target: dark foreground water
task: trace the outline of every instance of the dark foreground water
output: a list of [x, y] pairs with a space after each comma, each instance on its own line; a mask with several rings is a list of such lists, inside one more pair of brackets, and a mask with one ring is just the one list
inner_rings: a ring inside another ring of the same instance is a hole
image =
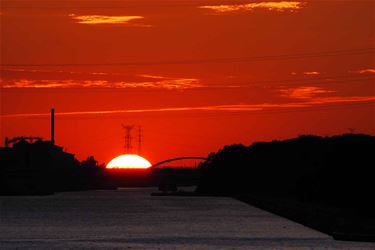
[[67, 193], [62, 193], [51, 196], [31, 197], [0, 197], [0, 249], [16, 248], [47, 249], [97, 248], [110, 249], [218, 249], [329, 249], [375, 249], [375, 243], [338, 242], [323, 234], [269, 213], [250, 206], [230, 198], [212, 197], [151, 197], [150, 193], [155, 189], [142, 188], [112, 191], [94, 191]]

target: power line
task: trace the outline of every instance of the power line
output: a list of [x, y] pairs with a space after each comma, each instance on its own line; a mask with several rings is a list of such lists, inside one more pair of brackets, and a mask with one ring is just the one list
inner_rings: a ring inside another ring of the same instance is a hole
[[[279, 81], [275, 80], [276, 81], [256, 82], [251, 83], [248, 85], [254, 84], [261, 85], [259, 84], [270, 83], [278, 83], [278, 85], [287, 86], [295, 85], [299, 85], [302, 87], [307, 84], [314, 85], [320, 85], [333, 84], [350, 82], [363, 81], [374, 81], [375, 79], [374, 77], [361, 77], [363, 78], [349, 79], [337, 79], [335, 80], [334, 78], [318, 79], [314, 81], [314, 79], [305, 79], [310, 82], [307, 83], [303, 81], [305, 80], [300, 80], [296, 81], [292, 80], [291, 81], [283, 80]], [[321, 82], [321, 80], [326, 80], [325, 82]]]
[[[64, 4], [48, 1], [21, 1], [12, 0], [8, 1], [3, 1], [2, 9], [60, 9], [98, 9], [96, 8], [105, 9], [112, 9], [135, 8], [139, 8], [140, 6], [155, 7], [198, 7], [202, 5], [206, 5], [208, 3], [202, 0], [176, 1], [140, 1], [142, 0], [134, 1], [127, 1], [129, 2], [109, 0], [105, 1], [87, 1], [85, 2], [90, 5], [84, 5], [85, 1], [70, 1], [66, 0], [63, 2]], [[232, 0], [227, 4], [231, 3], [232, 4], [241, 3], [241, 1]], [[106, 5], [102, 5], [101, 2], [105, 2]], [[80, 5], [73, 5], [78, 3]]]
[[142, 149], [142, 128], [139, 124], [138, 129], [138, 153], [140, 156]]
[[[371, 83], [375, 83], [375, 76], [334, 76], [330, 77], [328, 76], [326, 77], [309, 78], [289, 79], [274, 80], [252, 81], [244, 82], [240, 83], [232, 82], [222, 83], [219, 85], [209, 85], [208, 83], [206, 88], [230, 88], [225, 86], [227, 83], [229, 86], [233, 86], [240, 88], [250, 87], [259, 85], [262, 86], [266, 86], [270, 87], [275, 85], [269, 85], [274, 84], [278, 86], [288, 86], [299, 85], [302, 87], [308, 85], [322, 85], [342, 83], [350, 82], [363, 81], [374, 81]], [[194, 89], [194, 90], [205, 89], [204, 87]]]
[[326, 81], [335, 80], [346, 80], [354, 78], [354, 79], [359, 78], [357, 79], [364, 78], [375, 78], [372, 76], [354, 75], [334, 75], [330, 76], [319, 76], [307, 78], [299, 78], [289, 79], [271, 80], [267, 80], [257, 81], [257, 83], [263, 83], [282, 82], [294, 82], [307, 81], [311, 81], [328, 80]]
[[[71, 9], [94, 9], [98, 8], [111, 9], [138, 8], [143, 5], [149, 7], [199, 7], [203, 5], [207, 5], [207, 1], [201, 0], [190, 0], [186, 1], [164, 0], [154, 1], [146, 0], [148, 1], [138, 0], [129, 1], [125, 2], [120, 0], [94, 1], [71, 1], [67, 0], [63, 1], [64, 4], [55, 3], [50, 1], [34, 1], [30, 3], [30, 1], [4, 0], [1, 8], [6, 9], [60, 9], [64, 8]], [[242, 4], [245, 2], [242, 0], [226, 0], [220, 1], [220, 5], [224, 5]], [[320, 0], [320, 2], [329, 2], [332, 0]], [[100, 2], [105, 2], [106, 5], [101, 5]], [[17, 5], [12, 5], [16, 3], [16, 4], [20, 4], [23, 6]], [[84, 4], [86, 3], [90, 5], [82, 5], [82, 3]], [[81, 5], [72, 5], [78, 3]], [[50, 4], [49, 6], [46, 4]]]
[[1, 67], [64, 67], [81, 66], [85, 67], [100, 66], [137, 66], [144, 65], [142, 66], [153, 65], [166, 65], [193, 64], [209, 64], [216, 63], [220, 64], [225, 63], [233, 63], [256, 62], [262, 61], [283, 60], [293, 60], [311, 58], [328, 57], [357, 55], [372, 54], [375, 52], [375, 48], [364, 48], [362, 49], [339, 50], [309, 53], [287, 54], [274, 55], [256, 56], [241, 57], [225, 58], [212, 58], [190, 59], [179, 60], [159, 61], [136, 61], [105, 63], [51, 63], [29, 64], [0, 64]]

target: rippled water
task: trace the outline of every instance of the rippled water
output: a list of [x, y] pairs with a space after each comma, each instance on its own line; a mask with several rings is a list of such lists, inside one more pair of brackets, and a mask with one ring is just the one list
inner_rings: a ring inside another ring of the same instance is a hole
[[76, 248], [147, 249], [302, 249], [375, 249], [375, 244], [368, 243], [342, 242], [335, 241], [330, 237], [318, 232], [230, 198], [212, 197], [153, 197], [149, 194], [155, 190], [148, 188], [132, 188], [113, 191], [94, 191], [67, 193], [62, 193], [51, 196], [33, 197], [0, 197], [0, 249], [13, 248], [56, 249]]

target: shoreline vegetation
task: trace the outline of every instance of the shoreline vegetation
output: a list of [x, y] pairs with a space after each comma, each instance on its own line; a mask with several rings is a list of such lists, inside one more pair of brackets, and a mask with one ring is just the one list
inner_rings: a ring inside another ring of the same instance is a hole
[[327, 234], [338, 240], [375, 242], [375, 208], [373, 200], [375, 189], [375, 183], [373, 177], [375, 163], [373, 151], [375, 147], [375, 136], [360, 134], [347, 134], [333, 137], [304, 136], [282, 141], [263, 142], [255, 143], [249, 146], [239, 145], [233, 145], [227, 146], [215, 153], [211, 153], [206, 161], [200, 165], [201, 177], [195, 192], [167, 191], [152, 194], [152, 195], [203, 196], [228, 196], [299, 223]]
[[[238, 144], [226, 146], [217, 152], [209, 154], [208, 159], [199, 165], [198, 169], [179, 169], [163, 168], [140, 172], [120, 171], [108, 171], [91, 156], [79, 163], [72, 154], [63, 151], [62, 147], [56, 146], [47, 141], [38, 141], [31, 143], [22, 140], [10, 148], [0, 148], [0, 195], [43, 195], [58, 192], [94, 189], [114, 189], [118, 187], [133, 186], [143, 187], [152, 186], [159, 186], [160, 192], [151, 193], [155, 196], [223, 196], [232, 197], [257, 207], [287, 218], [330, 235], [337, 240], [366, 241], [375, 241], [375, 207], [373, 200], [375, 189], [373, 178], [375, 159], [373, 152], [375, 145], [375, 136], [360, 134], [346, 134], [328, 137], [305, 135], [283, 141], [258, 142], [248, 146]], [[177, 186], [188, 186], [197, 185], [195, 192], [180, 191]]]

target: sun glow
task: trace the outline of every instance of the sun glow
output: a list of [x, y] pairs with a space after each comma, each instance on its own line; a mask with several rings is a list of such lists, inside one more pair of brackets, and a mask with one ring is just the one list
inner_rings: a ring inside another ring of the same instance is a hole
[[152, 165], [149, 161], [142, 157], [136, 154], [125, 154], [114, 158], [107, 164], [106, 168], [113, 169], [146, 169], [152, 166]]

